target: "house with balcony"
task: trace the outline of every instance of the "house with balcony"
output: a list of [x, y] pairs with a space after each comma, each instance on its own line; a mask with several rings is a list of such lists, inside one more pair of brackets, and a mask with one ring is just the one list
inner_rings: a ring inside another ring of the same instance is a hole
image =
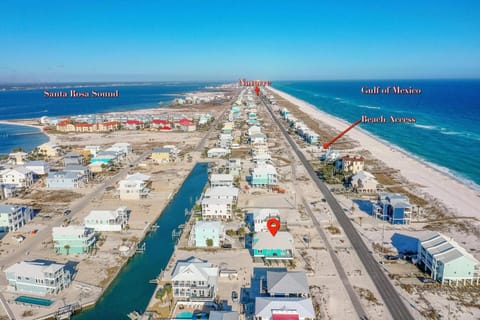
[[389, 193], [383, 192], [379, 194], [377, 202], [373, 204], [373, 215], [376, 217], [389, 222], [392, 224], [408, 224], [411, 222], [412, 214], [412, 206], [409, 202], [408, 198], [404, 196], [397, 193]]
[[36, 151], [40, 154], [48, 158], [50, 158], [55, 157], [59, 155], [60, 148], [56, 145], [49, 142], [41, 145], [36, 148]]
[[278, 175], [276, 170], [274, 166], [270, 164], [265, 164], [267, 165], [262, 165], [255, 168], [251, 172], [251, 176], [250, 180], [252, 187], [256, 187], [261, 188], [274, 186], [278, 184]]
[[306, 298], [310, 297], [310, 291], [306, 275], [304, 271], [276, 271], [269, 270], [266, 274], [266, 288], [264, 288], [268, 296], [273, 297], [302, 297]]
[[0, 200], [3, 200], [8, 198], [15, 197], [18, 193], [18, 188], [15, 184], [1, 183], [0, 184]]
[[359, 172], [364, 170], [365, 157], [361, 156], [353, 156], [347, 155], [337, 160], [336, 161], [336, 166], [337, 170], [348, 172], [355, 174]]
[[34, 177], [34, 172], [22, 166], [17, 166], [17, 167], [0, 171], [0, 182], [6, 184], [12, 184], [19, 188], [27, 188], [31, 186], [35, 182]]
[[167, 163], [171, 161], [171, 149], [169, 148], [164, 148], [154, 148], [152, 151], [151, 157], [154, 163]]
[[34, 212], [31, 207], [25, 206], [16, 205], [0, 204], [0, 233], [5, 233], [18, 230], [22, 227], [33, 218]]
[[82, 154], [73, 151], [68, 153], [64, 156], [63, 163], [64, 161], [64, 166], [71, 165], [83, 165], [85, 164], [85, 160]]
[[350, 180], [350, 183], [352, 188], [354, 192], [363, 193], [372, 193], [376, 192], [379, 188], [379, 184], [378, 182], [372, 174], [366, 171], [360, 171], [352, 176]]
[[41, 295], [45, 295], [49, 294], [56, 295], [68, 287], [71, 282], [71, 275], [64, 265], [48, 261], [23, 261], [14, 264], [8, 267], [4, 270], [8, 283], [7, 290], [22, 293]]
[[207, 157], [210, 158], [219, 158], [227, 156], [231, 153], [230, 149], [222, 148], [212, 148], [207, 151]]
[[117, 208], [116, 210], [92, 210], [84, 219], [84, 223], [85, 227], [90, 228], [96, 231], [101, 232], [117, 232], [121, 231], [125, 228], [128, 223], [129, 214], [129, 210], [125, 206]]
[[54, 171], [50, 171], [48, 175], [45, 180], [46, 187], [53, 189], [74, 189], [83, 187], [84, 183], [84, 179], [82, 175], [76, 172]]
[[54, 245], [54, 249], [55, 253], [60, 254], [79, 254], [90, 253], [94, 247], [96, 240], [96, 234], [94, 229], [82, 226], [71, 225], [66, 227], [53, 227], [52, 232], [52, 236]]
[[226, 220], [231, 219], [233, 210], [232, 207], [232, 201], [229, 199], [203, 198], [201, 202], [202, 212], [202, 218], [208, 220]]
[[233, 203], [236, 203], [238, 198], [239, 189], [235, 187], [220, 186], [218, 187], [211, 187], [207, 188], [205, 192], [203, 197], [205, 198], [220, 199], [225, 199], [229, 200]]
[[26, 163], [25, 167], [26, 169], [31, 171], [37, 176], [41, 176], [47, 174], [49, 169], [48, 167], [48, 163], [46, 161], [38, 160], [36, 161], [30, 161]]
[[229, 133], [227, 134], [221, 133], [219, 137], [218, 147], [228, 149], [232, 147], [233, 136]]
[[242, 166], [243, 162], [241, 158], [230, 158], [228, 161], [227, 165], [228, 173], [235, 177], [240, 175], [242, 168]]
[[228, 187], [233, 187], [234, 178], [233, 175], [229, 174], [211, 174], [210, 177], [210, 186], [213, 187], [219, 187], [223, 186]]
[[112, 145], [108, 150], [118, 152], [116, 153], [121, 153], [127, 156], [132, 153], [132, 147], [130, 143], [120, 142]]
[[139, 173], [136, 173], [132, 175], [127, 175], [126, 179], [119, 181], [119, 185], [118, 190], [120, 199], [125, 200], [137, 200], [145, 198], [149, 195], [150, 191], [148, 187], [150, 184], [150, 176]]
[[84, 182], [86, 182], [90, 181], [93, 177], [93, 175], [91, 171], [89, 166], [75, 165], [67, 165], [63, 170], [63, 172], [72, 172], [78, 174], [82, 178]]
[[274, 236], [269, 232], [258, 232], [253, 235], [252, 246], [252, 254], [254, 258], [259, 258], [265, 260], [271, 260], [286, 261], [293, 260], [294, 252], [294, 247], [293, 236], [289, 232], [285, 231], [278, 231]]
[[185, 260], [178, 260], [174, 269], [171, 275], [172, 289], [173, 297], [178, 300], [183, 301], [213, 301], [215, 298], [218, 290], [217, 286], [218, 276], [218, 267], [215, 267], [206, 261], [193, 257], [191, 257]]
[[477, 286], [480, 282], [480, 262], [456, 242], [452, 239], [447, 237], [441, 233], [435, 232], [426, 235], [418, 239], [418, 248], [417, 263], [421, 269], [430, 274], [431, 278], [444, 284], [453, 285], [464, 285], [468, 284]]

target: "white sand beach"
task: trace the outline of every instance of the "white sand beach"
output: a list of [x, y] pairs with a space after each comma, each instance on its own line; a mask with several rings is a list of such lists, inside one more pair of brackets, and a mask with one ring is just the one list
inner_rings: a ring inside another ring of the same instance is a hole
[[[439, 200], [455, 215], [480, 218], [480, 213], [478, 209], [480, 206], [480, 192], [479, 192], [442, 172], [430, 165], [414, 158], [405, 151], [397, 147], [393, 148], [360, 128], [356, 127], [346, 134], [350, 138], [359, 142], [363, 148], [369, 150], [374, 157], [382, 161], [388, 166], [399, 171], [410, 183], [418, 184], [421, 191]], [[350, 123], [321, 111], [314, 106], [302, 100], [281, 91], [269, 87], [270, 90], [285, 99], [301, 108], [303, 112], [316, 119], [333, 127], [340, 132], [344, 130]]]

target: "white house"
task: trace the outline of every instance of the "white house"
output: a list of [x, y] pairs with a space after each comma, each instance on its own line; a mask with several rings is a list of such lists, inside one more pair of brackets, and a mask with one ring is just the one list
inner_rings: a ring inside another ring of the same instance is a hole
[[230, 150], [229, 149], [221, 148], [212, 148], [207, 151], [207, 157], [210, 158], [218, 158], [226, 156], [230, 154]]
[[107, 148], [112, 151], [115, 151], [119, 153], [123, 153], [124, 155], [128, 155], [132, 152], [132, 148], [130, 143], [121, 142], [113, 144], [110, 148]]
[[234, 178], [233, 175], [229, 174], [211, 174], [210, 177], [210, 186], [213, 187], [218, 187], [222, 186], [229, 187], [233, 187]]
[[307, 279], [305, 272], [301, 271], [276, 271], [269, 270], [267, 272], [266, 291], [269, 296], [284, 297], [310, 297], [310, 291]]
[[440, 233], [436, 232], [419, 238], [417, 262], [423, 268], [425, 272], [429, 272], [432, 278], [442, 283], [453, 284], [474, 284], [478, 285], [480, 282], [480, 262], [462, 247], [452, 239], [447, 237]]
[[11, 169], [7, 169], [0, 171], [0, 182], [8, 184], [13, 184], [20, 188], [25, 188], [31, 186], [34, 182], [34, 172], [21, 166], [19, 166]]
[[271, 218], [276, 218], [280, 220], [280, 214], [278, 209], [274, 209], [266, 208], [258, 211], [253, 214], [254, 231], [257, 232], [267, 232], [268, 230], [267, 225], [267, 221]]
[[224, 240], [225, 234], [225, 229], [223, 224], [219, 221], [197, 221], [192, 229], [190, 237], [190, 241], [194, 243], [194, 246], [199, 247], [220, 247], [220, 242]]
[[247, 130], [249, 136], [253, 136], [251, 135], [262, 133], [261, 128], [259, 126], [253, 125], [255, 126], [251, 126], [248, 130], [248, 132]]
[[278, 177], [277, 172], [274, 166], [269, 164], [265, 164], [267, 165], [262, 165], [257, 167], [252, 170], [251, 177], [251, 183], [253, 187], [268, 187], [273, 186], [278, 184]]
[[354, 190], [354, 191], [359, 192], [368, 193], [372, 193], [377, 191], [379, 183], [378, 182], [372, 174], [366, 171], [360, 171], [352, 176], [351, 181], [351, 185]]
[[17, 193], [18, 189], [16, 185], [14, 184], [0, 183], [0, 200], [3, 200], [8, 198], [15, 197]]
[[126, 179], [119, 181], [119, 189], [118, 187], [120, 199], [125, 200], [137, 200], [142, 198], [146, 198], [148, 195], [150, 190], [147, 188], [150, 180], [150, 176], [138, 173], [131, 175], [127, 175]]
[[182, 260], [178, 260], [171, 276], [173, 297], [178, 300], [189, 301], [213, 301], [217, 295], [218, 268], [204, 260], [193, 257], [188, 258], [190, 259]]
[[308, 320], [316, 320], [316, 315], [311, 298], [285, 297], [255, 297], [255, 320], [289, 319]]
[[211, 187], [206, 189], [204, 196], [204, 198], [223, 199], [227, 199], [231, 201], [232, 203], [236, 203], [236, 202], [238, 198], [239, 189], [235, 187], [220, 186], [218, 187]]
[[33, 211], [30, 207], [26, 206], [0, 204], [0, 233], [5, 233], [11, 231], [15, 231], [19, 229], [23, 226], [33, 218]]
[[128, 223], [128, 211], [127, 207], [120, 207], [115, 210], [92, 210], [84, 219], [85, 227], [94, 229], [96, 231], [122, 231]]
[[226, 149], [231, 148], [233, 139], [233, 137], [230, 133], [226, 134], [225, 133], [221, 133], [219, 137], [219, 141], [218, 145], [220, 148], [224, 148]]
[[40, 161], [42, 160], [38, 161], [30, 161], [26, 163], [25, 168], [33, 172], [37, 175], [44, 175], [48, 173], [48, 163], [45, 161]]
[[251, 144], [264, 144], [266, 141], [266, 135], [262, 133], [258, 133], [251, 135], [249, 139]]
[[205, 219], [221, 220], [230, 219], [232, 214], [232, 204], [231, 200], [225, 199], [203, 198], [201, 203], [202, 209], [202, 217]]

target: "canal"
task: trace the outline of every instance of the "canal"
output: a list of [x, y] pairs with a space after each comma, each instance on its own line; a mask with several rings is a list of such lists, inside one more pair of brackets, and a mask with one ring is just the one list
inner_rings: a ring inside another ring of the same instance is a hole
[[157, 221], [158, 229], [152, 232], [145, 238], [146, 248], [145, 253], [136, 255], [130, 260], [95, 306], [73, 317], [74, 320], [100, 319], [128, 319], [127, 314], [134, 310], [144, 312], [150, 299], [157, 285], [150, 284], [149, 280], [156, 278], [161, 270], [165, 268], [174, 250], [175, 242], [172, 238], [172, 231], [186, 221], [185, 209], [190, 210], [195, 203], [195, 199], [199, 198], [208, 179], [208, 163], [197, 163], [194, 167], [177, 193]]

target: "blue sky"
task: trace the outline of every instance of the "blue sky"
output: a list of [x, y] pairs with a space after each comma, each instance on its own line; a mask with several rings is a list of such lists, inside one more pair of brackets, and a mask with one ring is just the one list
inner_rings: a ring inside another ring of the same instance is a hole
[[5, 0], [0, 2], [0, 82], [7, 82], [153, 80], [232, 80], [240, 77], [268, 79], [356, 79], [413, 78], [480, 78], [480, 1], [269, 1], [215, 1], [211, 0], [131, 1], [25, 1]]

